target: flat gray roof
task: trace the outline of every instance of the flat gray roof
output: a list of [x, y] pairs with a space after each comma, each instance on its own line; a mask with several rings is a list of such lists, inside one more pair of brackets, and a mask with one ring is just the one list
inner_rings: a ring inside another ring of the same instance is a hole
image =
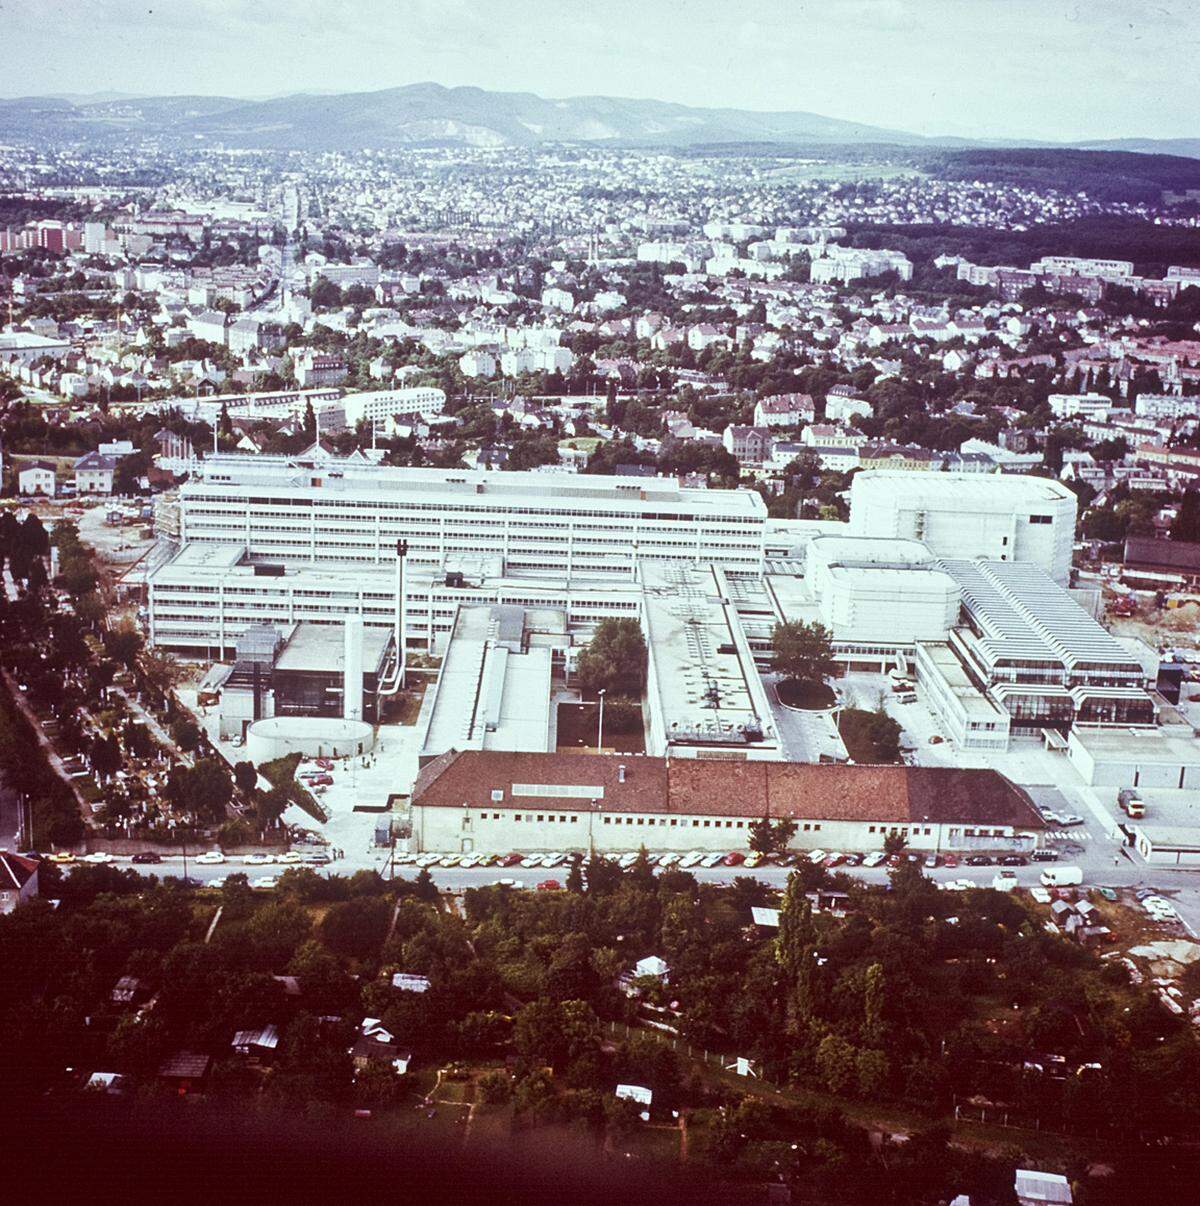
[[[305, 622], [297, 625], [275, 662], [275, 669], [280, 671], [320, 673], [329, 672], [343, 673], [345, 668], [345, 630], [343, 624], [323, 624]], [[368, 624], [363, 626], [363, 668], [366, 673], [379, 673], [393, 638], [391, 630], [381, 626]]]

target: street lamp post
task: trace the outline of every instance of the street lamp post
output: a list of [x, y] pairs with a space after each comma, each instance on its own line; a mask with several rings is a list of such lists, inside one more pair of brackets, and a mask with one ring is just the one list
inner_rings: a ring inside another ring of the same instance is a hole
[[602, 751], [603, 745], [603, 732], [605, 689], [599, 690], [599, 708], [598, 727], [597, 748], [598, 752]]

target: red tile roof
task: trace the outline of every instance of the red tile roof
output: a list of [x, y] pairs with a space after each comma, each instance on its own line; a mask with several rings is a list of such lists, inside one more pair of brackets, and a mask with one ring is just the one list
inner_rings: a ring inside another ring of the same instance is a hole
[[0, 889], [20, 889], [36, 872], [39, 864], [34, 860], [6, 851], [0, 851]]
[[[1043, 828], [1043, 821], [1024, 792], [996, 771], [971, 769], [679, 759], [605, 755], [449, 751], [423, 767], [413, 789], [413, 805], [432, 807], [469, 807], [543, 808], [755, 817], [764, 815], [828, 820], [1008, 825], [1026, 829]], [[595, 794], [552, 791], [555, 787], [600, 788]], [[536, 794], [521, 793], [531, 785], [542, 789]]]

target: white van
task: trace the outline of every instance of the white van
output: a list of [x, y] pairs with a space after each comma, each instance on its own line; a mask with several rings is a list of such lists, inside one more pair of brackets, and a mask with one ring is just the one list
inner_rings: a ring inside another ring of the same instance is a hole
[[1054, 887], [1078, 885], [1082, 883], [1083, 874], [1080, 867], [1062, 866], [1058, 867], [1048, 868], [1042, 872], [1040, 877], [1042, 885], [1046, 887]]

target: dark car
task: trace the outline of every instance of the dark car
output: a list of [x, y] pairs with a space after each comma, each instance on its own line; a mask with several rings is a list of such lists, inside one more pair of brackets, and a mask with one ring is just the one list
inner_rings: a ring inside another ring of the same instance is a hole
[[999, 860], [999, 864], [1003, 866], [1026, 866], [1028, 861], [1023, 855], [1012, 854], [1003, 856]]
[[1058, 861], [1059, 857], [1059, 852], [1054, 849], [1043, 849], [1033, 851], [1030, 856], [1032, 862], [1049, 862]]
[[149, 851], [142, 851], [134, 854], [131, 859], [132, 863], [137, 865], [158, 864], [162, 862], [162, 858], [157, 852]]
[[965, 859], [965, 863], [970, 866], [988, 866], [993, 865], [993, 860], [991, 856], [979, 854], [969, 856]]

